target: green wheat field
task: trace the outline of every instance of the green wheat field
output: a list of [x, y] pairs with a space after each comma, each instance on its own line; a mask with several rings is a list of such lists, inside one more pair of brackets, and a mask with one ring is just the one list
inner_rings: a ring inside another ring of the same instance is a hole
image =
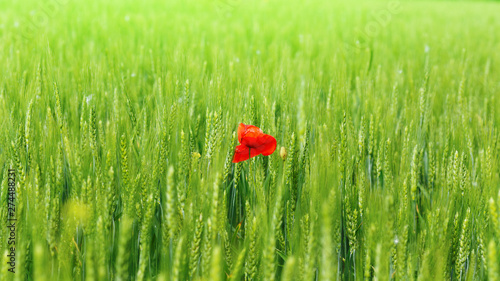
[[[260, 280], [500, 280], [500, 6], [499, 2], [269, 0], [159, 1], [5, 0], [0, 5], [0, 280], [179, 280], [183, 281]], [[255, 125], [277, 139], [277, 150], [269, 156], [259, 155], [241, 163], [232, 163], [239, 123]]]

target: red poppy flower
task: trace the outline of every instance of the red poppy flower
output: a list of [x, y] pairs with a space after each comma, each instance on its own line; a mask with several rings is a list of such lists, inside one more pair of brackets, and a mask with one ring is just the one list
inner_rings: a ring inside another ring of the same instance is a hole
[[277, 144], [276, 140], [273, 136], [263, 133], [261, 129], [255, 126], [251, 125], [246, 125], [240, 122], [238, 129], [238, 141], [242, 144], [236, 147], [232, 163], [236, 163], [247, 160], [252, 157], [262, 154], [262, 155], [267, 156], [271, 154], [275, 151]]

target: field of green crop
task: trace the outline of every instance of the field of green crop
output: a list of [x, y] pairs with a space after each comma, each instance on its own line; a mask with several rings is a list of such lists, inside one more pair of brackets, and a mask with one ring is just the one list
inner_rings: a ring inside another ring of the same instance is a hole
[[[500, 280], [500, 2], [460, 2], [281, 0], [150, 1], [10, 0], [0, 1], [0, 280], [234, 280]], [[277, 150], [269, 156], [258, 156], [236, 164], [231, 162], [238, 140], [236, 133], [239, 123], [254, 124], [277, 139]]]

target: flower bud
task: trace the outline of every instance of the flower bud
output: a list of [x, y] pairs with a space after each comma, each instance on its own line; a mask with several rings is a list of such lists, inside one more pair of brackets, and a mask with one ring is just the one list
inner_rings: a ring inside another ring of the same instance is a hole
[[286, 160], [287, 154], [285, 147], [282, 146], [280, 150], [280, 157], [284, 160], [282, 161]]

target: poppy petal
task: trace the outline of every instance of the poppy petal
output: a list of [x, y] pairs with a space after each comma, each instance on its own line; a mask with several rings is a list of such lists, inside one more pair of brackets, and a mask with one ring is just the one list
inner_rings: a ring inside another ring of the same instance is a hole
[[271, 154], [275, 151], [277, 144], [276, 140], [273, 136], [265, 134], [262, 134], [262, 135], [256, 138], [248, 138], [246, 136], [243, 140], [243, 144], [247, 146], [251, 149], [259, 152], [259, 154], [261, 153], [265, 156], [267, 156]]
[[250, 158], [257, 156], [261, 154], [267, 156], [271, 154], [275, 151], [276, 147], [276, 142], [273, 143], [269, 143], [255, 148], [251, 148], [244, 145], [240, 145], [236, 147], [232, 163], [236, 163], [247, 160]]
[[264, 140], [264, 144], [262, 145], [258, 148], [261, 153], [265, 156], [271, 155], [276, 149], [277, 145], [277, 141], [276, 140], [273, 136], [265, 134], [260, 138]]
[[232, 162], [235, 163], [236, 163], [247, 160], [251, 157], [250, 156], [249, 147], [248, 147], [244, 145], [240, 145], [236, 147]]
[[242, 123], [240, 123], [238, 129], [238, 141], [242, 144], [243, 139], [247, 137], [257, 137], [263, 134], [262, 130], [259, 128], [253, 125], [246, 125]]
[[244, 135], [246, 125], [242, 123], [240, 123], [238, 127], [238, 141], [241, 143], [243, 135]]

